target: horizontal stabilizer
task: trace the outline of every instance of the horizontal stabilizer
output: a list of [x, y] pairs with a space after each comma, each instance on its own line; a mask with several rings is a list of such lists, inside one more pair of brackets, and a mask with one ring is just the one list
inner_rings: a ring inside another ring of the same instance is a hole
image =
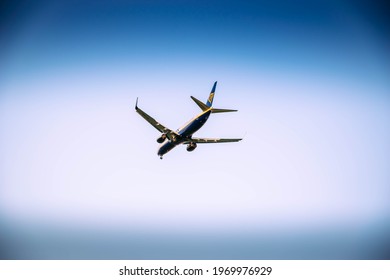
[[192, 96], [191, 95], [191, 99], [203, 110], [201, 111], [205, 111], [210, 108], [205, 104], [199, 100]]
[[217, 113], [232, 112], [237, 112], [237, 110], [227, 109], [218, 109], [212, 108], [211, 111], [211, 113]]

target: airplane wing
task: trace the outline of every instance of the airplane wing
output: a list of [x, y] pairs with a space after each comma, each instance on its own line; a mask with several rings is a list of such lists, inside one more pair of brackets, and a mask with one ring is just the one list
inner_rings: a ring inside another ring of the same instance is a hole
[[242, 140], [242, 138], [238, 139], [238, 138], [227, 139], [221, 138], [191, 138], [191, 141], [187, 141], [183, 144], [191, 143], [189, 142], [201, 143], [199, 144], [206, 143], [222, 143], [233, 142], [237, 142]]
[[135, 109], [138, 114], [139, 114], [154, 127], [159, 131], [162, 133], [166, 134], [169, 139], [172, 140], [178, 136], [178, 134], [160, 123], [153, 118], [142, 110], [137, 106], [138, 102], [138, 97], [136, 102]]

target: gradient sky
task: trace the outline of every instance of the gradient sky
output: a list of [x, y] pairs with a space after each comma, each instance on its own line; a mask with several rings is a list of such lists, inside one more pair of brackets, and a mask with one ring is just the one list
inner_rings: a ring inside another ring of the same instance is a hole
[[[0, 29], [0, 259], [390, 259], [390, 123], [390, 50], [388, 7], [381, 1], [263, 1], [9, 1], [1, 6]], [[199, 146], [194, 152], [188, 153], [183, 146], [175, 148], [161, 161], [157, 155], [159, 133], [134, 111], [135, 98], [139, 96], [139, 106], [174, 131], [200, 111], [189, 95], [205, 101], [215, 80], [218, 84], [214, 101], [215, 107], [239, 109], [237, 113], [213, 115], [196, 137], [245, 137], [241, 143]]]

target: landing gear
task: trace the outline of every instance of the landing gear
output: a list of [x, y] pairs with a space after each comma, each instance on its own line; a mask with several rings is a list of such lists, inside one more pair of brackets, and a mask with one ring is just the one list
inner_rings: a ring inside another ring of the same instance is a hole
[[161, 161], [163, 158], [163, 156], [160, 156]]

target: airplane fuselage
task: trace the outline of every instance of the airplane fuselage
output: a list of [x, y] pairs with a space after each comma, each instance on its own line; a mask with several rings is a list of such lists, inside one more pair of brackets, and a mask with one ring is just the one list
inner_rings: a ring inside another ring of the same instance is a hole
[[182, 127], [177, 130], [177, 132], [178, 136], [175, 138], [171, 140], [167, 138], [160, 146], [158, 150], [158, 156], [162, 157], [165, 154], [181, 143], [191, 140], [192, 135], [197, 131], [205, 124], [209, 117], [211, 113], [211, 109], [210, 109], [203, 112], [192, 119]]

